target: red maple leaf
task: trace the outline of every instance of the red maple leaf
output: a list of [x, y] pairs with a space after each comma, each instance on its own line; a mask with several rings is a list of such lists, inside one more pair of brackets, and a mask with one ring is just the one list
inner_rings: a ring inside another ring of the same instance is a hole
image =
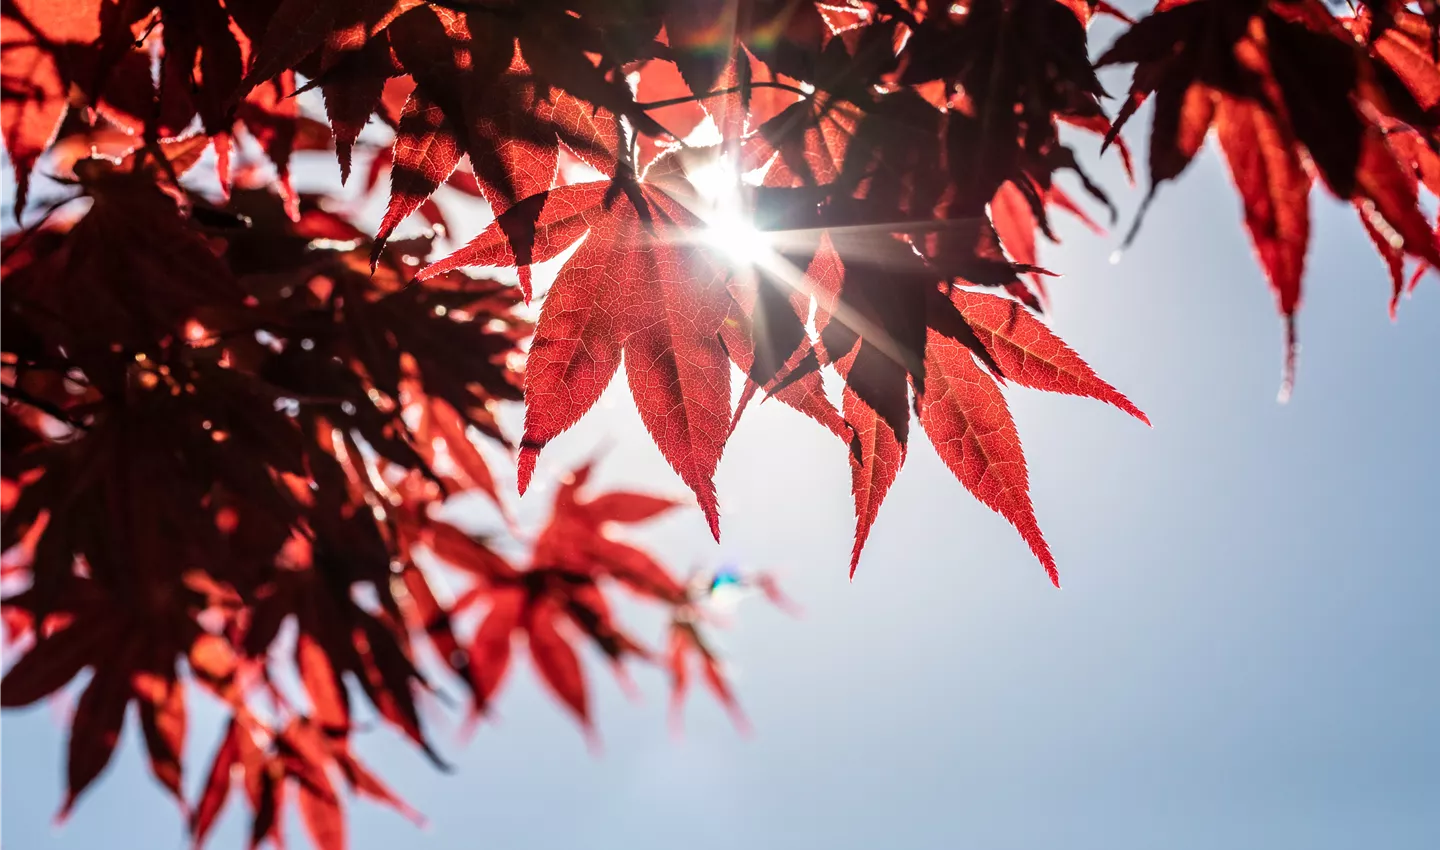
[[[137, 702], [144, 739], [153, 775], [178, 800], [182, 800], [181, 776], [187, 717], [184, 691], [176, 661], [200, 632], [193, 620], [169, 618], [151, 620], [105, 592], [92, 581], [77, 578], [69, 583], [62, 597], [50, 604], [31, 591], [5, 600], [6, 610], [26, 612], [31, 622], [44, 624], [34, 631], [37, 643], [8, 670], [0, 687], [0, 704], [7, 708], [29, 705], [60, 689], [84, 668], [94, 672], [79, 698], [71, 727], [67, 768], [68, 792], [58, 818], [66, 818], [79, 797], [106, 768], [115, 750], [129, 703]], [[49, 611], [41, 611], [35, 603], [46, 603]]]
[[547, 293], [527, 360], [525, 387], [527, 407], [519, 464], [519, 491], [527, 489], [540, 449], [575, 423], [599, 398], [625, 358], [627, 379], [640, 416], [665, 457], [695, 493], [714, 534], [719, 537], [718, 510], [712, 479], [728, 434], [730, 419], [729, 359], [718, 336], [732, 301], [725, 285], [729, 269], [690, 235], [702, 226], [698, 218], [662, 188], [621, 177], [615, 181], [562, 186], [526, 200], [506, 212], [464, 248], [421, 271], [420, 279], [468, 266], [526, 266], [552, 258], [583, 238]]
[[744, 733], [749, 733], [749, 724], [725, 676], [721, 662], [689, 617], [677, 617], [671, 624], [666, 653], [666, 665], [671, 679], [670, 718], [672, 729], [678, 732], [684, 700], [689, 689], [691, 657], [695, 657], [698, 661], [705, 684], [730, 715], [733, 723]]
[[452, 605], [449, 616], [457, 616], [480, 604], [486, 609], [470, 643], [469, 664], [476, 695], [475, 712], [486, 711], [510, 667], [514, 640], [523, 638], [539, 676], [578, 719], [589, 735], [592, 731], [587, 685], [573, 642], [577, 634], [590, 638], [622, 674], [620, 664], [628, 657], [648, 658], [648, 653], [619, 627], [601, 590], [602, 582], [616, 582], [640, 596], [676, 605], [687, 604], [686, 589], [647, 552], [610, 537], [610, 526], [648, 521], [676, 507], [676, 502], [644, 494], [615, 491], [588, 498], [581, 496], [591, 471], [588, 465], [573, 472], [556, 493], [552, 515], [535, 542], [529, 566], [518, 571], [479, 541], [444, 523], [432, 522], [425, 533], [425, 542], [441, 560], [464, 571], [475, 583]]
[[[71, 105], [72, 88], [93, 100], [103, 86], [112, 94], [125, 94], [124, 85], [104, 86], [111, 71], [126, 56], [133, 33], [131, 27], [141, 16], [133, 9], [121, 9], [98, 0], [82, 0], [60, 4], [43, 3], [32, 0], [17, 0], [0, 13], [0, 129], [16, 178], [16, 215], [22, 211], [28, 193], [30, 173], [44, 152], [52, 145]], [[151, 88], [148, 73], [143, 87]]]
[[1383, 234], [1384, 254], [1410, 255], [1433, 265], [1440, 257], [1440, 245], [1419, 208], [1415, 188], [1386, 140], [1381, 115], [1433, 133], [1440, 125], [1433, 69], [1402, 71], [1402, 85], [1388, 85], [1380, 70], [1399, 59], [1405, 69], [1416, 56], [1400, 36], [1387, 36], [1371, 48], [1385, 60], [1379, 64], [1317, 0], [1290, 3], [1255, 0], [1195, 0], [1160, 4], [1155, 12], [1122, 35], [1096, 64], [1137, 63], [1134, 84], [1112, 134], [1151, 96], [1156, 100], [1150, 147], [1151, 201], [1160, 183], [1178, 176], [1198, 152], [1212, 125], [1244, 203], [1247, 228], [1288, 330], [1282, 398], [1293, 384], [1295, 349], [1294, 315], [1300, 304], [1304, 261], [1309, 239], [1308, 199], [1312, 172], [1337, 196], [1361, 206], [1367, 229]]
[[[238, 778], [252, 811], [249, 846], [253, 848], [268, 840], [276, 847], [283, 846], [282, 826], [287, 789], [293, 791], [302, 824], [317, 850], [342, 850], [346, 845], [343, 806], [332, 775], [338, 773], [352, 792], [390, 806], [420, 825], [425, 820], [392, 792], [351, 753], [343, 741], [326, 736], [322, 729], [302, 717], [271, 733], [246, 712], [232, 717], [213, 756], [207, 780], [191, 816], [190, 829], [194, 848], [202, 847], [226, 803]], [[268, 745], [257, 743], [257, 732], [261, 732]]]

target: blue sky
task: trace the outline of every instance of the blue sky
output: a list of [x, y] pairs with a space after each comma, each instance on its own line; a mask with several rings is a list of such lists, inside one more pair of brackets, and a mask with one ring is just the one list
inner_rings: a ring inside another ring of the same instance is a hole
[[[523, 667], [500, 702], [501, 724], [484, 727], [444, 776], [388, 732], [364, 736], [360, 751], [431, 823], [421, 832], [388, 810], [360, 803], [349, 809], [352, 847], [518, 848], [951, 847], [1004, 848], [1431, 848], [1440, 844], [1440, 576], [1439, 531], [1440, 285], [1428, 278], [1390, 324], [1384, 271], [1350, 209], [1320, 198], [1299, 329], [1303, 346], [1295, 398], [1278, 406], [1281, 327], [1242, 230], [1239, 203], [1217, 158], [1207, 151], [1180, 183], [1163, 189], [1135, 246], [1111, 266], [1117, 236], [1097, 239], [1070, 225], [1041, 260], [1065, 275], [1053, 284], [1053, 325], [1096, 369], [1151, 415], [1153, 430], [1097, 403], [1015, 389], [1010, 396], [1030, 463], [1034, 504], [1060, 565], [1064, 591], [1054, 590], [1012, 527], [969, 497], [919, 436], [873, 531], [854, 584], [846, 576], [853, 522], [844, 447], [799, 415], [770, 402], [748, 412], [719, 470], [724, 544], [710, 544], [697, 510], [647, 527], [635, 536], [676, 567], [730, 560], [778, 571], [807, 614], [797, 621], [754, 602], [721, 639], [757, 734], [745, 740], [704, 695], [690, 700], [685, 739], [675, 742], [665, 727], [663, 678], [637, 670], [644, 701], [634, 705], [598, 667], [591, 678], [604, 751], [597, 757]], [[3, 716], [3, 845], [13, 848], [182, 848], [181, 820], [146, 772], [133, 725], [115, 762], [63, 829], [50, 825], [63, 793], [63, 733], [51, 706]], [[590, 418], [547, 450], [521, 516], [542, 515], [553, 476], [610, 438], [600, 481], [684, 494], [630, 409], [622, 380]], [[218, 733], [212, 710], [192, 720], [190, 786], [198, 782]], [[241, 847], [248, 816], [237, 798], [210, 846]], [[1138, 202], [1111, 163], [1099, 170], [1122, 204], [1122, 231]], [[655, 642], [660, 625], [641, 616], [641, 634]]]

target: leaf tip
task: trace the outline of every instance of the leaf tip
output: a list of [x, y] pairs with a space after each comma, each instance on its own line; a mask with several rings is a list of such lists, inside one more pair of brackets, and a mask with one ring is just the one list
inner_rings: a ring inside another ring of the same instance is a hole
[[1286, 315], [1286, 331], [1281, 383], [1277, 395], [1277, 404], [1287, 404], [1293, 394], [1299, 349], [1296, 333], [1294, 315]]
[[529, 306], [532, 300], [532, 270], [530, 265], [522, 265], [517, 270], [519, 282], [523, 297], [524, 303]]
[[582, 732], [585, 742], [587, 751], [592, 758], [599, 758], [604, 755], [603, 744], [596, 729], [588, 716], [581, 719], [582, 728]]
[[537, 447], [523, 446], [520, 452], [517, 464], [517, 488], [519, 495], [523, 496], [527, 491], [533, 475], [539, 451]]
[[718, 507], [713, 496], [712, 495], [709, 499], [701, 499], [701, 507], [712, 535], [717, 543], [720, 541], [720, 529]]
[[1056, 588], [1060, 587], [1058, 568], [1055, 558], [1036, 521], [1032, 511], [1026, 511], [1030, 514], [1025, 521], [1015, 523], [1017, 529], [1045, 570], [1048, 578]]
[[52, 825], [57, 828], [61, 827], [67, 822], [76, 801], [76, 794], [72, 791], [66, 793], [65, 799], [61, 807], [57, 812], [52, 821]]
[[863, 532], [857, 532], [857, 537], [852, 550], [852, 555], [849, 568], [849, 582], [853, 584], [864, 543], [866, 534], [868, 534], [868, 528]]
[[1147, 414], [1131, 402], [1124, 396], [1117, 393], [1118, 397], [1117, 407], [1143, 423], [1148, 427], [1153, 428], [1153, 424]]

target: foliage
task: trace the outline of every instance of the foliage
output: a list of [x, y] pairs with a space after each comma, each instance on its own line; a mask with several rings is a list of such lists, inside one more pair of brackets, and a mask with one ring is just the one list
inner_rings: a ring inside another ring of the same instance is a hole
[[[905, 457], [912, 413], [962, 486], [1013, 523], [1057, 585], [1056, 565], [1031, 506], [1024, 455], [1002, 391], [1004, 383], [1094, 398], [1149, 421], [1048, 329], [1038, 244], [1057, 208], [1100, 230], [1056, 178], [1066, 171], [1093, 200], [1114, 211], [1065, 140], [1072, 131], [1097, 135], [1131, 167], [1120, 129], [1151, 100], [1146, 207], [1214, 134], [1242, 200], [1245, 224], [1286, 326], [1285, 392], [1290, 391], [1313, 182], [1354, 206], [1393, 278], [1392, 306], [1440, 256], [1419, 192], [1440, 192], [1440, 6], [1377, 0], [1339, 17], [1317, 0], [1163, 0], [1137, 23], [1106, 3], [1086, 0], [633, 0], [22, 0], [3, 10], [0, 125], [15, 174], [15, 228], [3, 241], [3, 492], [7, 630], [28, 647], [3, 679], [4, 707], [34, 704], [90, 669], [71, 727], [65, 812], [106, 766], [134, 701], [154, 775], [188, 810], [193, 841], [201, 844], [238, 777], [252, 809], [252, 844], [278, 840], [287, 793], [319, 847], [345, 844], [338, 785], [414, 814], [352, 755], [355, 695], [438, 763], [417, 703], [448, 679], [467, 689], [472, 720], [490, 708], [520, 642], [542, 679], [588, 731], [592, 722], [577, 641], [589, 641], [613, 663], [656, 659], [669, 670], [678, 707], [694, 660], [714, 694], [744, 722], [704, 632], [705, 598], [717, 582], [750, 581], [784, 604], [768, 575], [681, 581], [646, 553], [609, 535], [613, 525], [644, 522], [678, 503], [639, 493], [585, 494], [588, 466], [565, 481], [524, 567], [437, 516], [447, 497], [473, 489], [506, 510], [476, 439], [517, 451], [520, 491], [527, 489], [540, 451], [591, 409], [622, 365], [643, 424], [720, 535], [714, 474], [731, 431], [758, 394], [811, 416], [848, 446], [858, 524], [850, 572]], [[334, 151], [343, 180], [377, 132], [390, 140], [366, 162], [361, 193], [384, 193], [384, 215], [373, 238], [337, 196], [297, 193], [290, 172], [298, 152]], [[185, 806], [181, 781], [188, 681], [223, 701], [232, 714], [198, 801]], [[448, 192], [484, 200], [495, 220], [447, 256], [432, 256]], [[671, 612], [667, 649], [652, 654], [611, 613], [616, 587]], [[1134, 65], [1131, 89], [1111, 122], [1096, 67]], [[532, 265], [564, 257], [532, 329], [519, 302], [532, 298]], [[1086, 31], [1100, 14], [1127, 27], [1093, 63]], [[523, 436], [514, 448], [496, 422], [497, 404], [525, 400]], [[468, 584], [452, 603], [436, 591], [433, 558]], [[397, 238], [416, 215], [438, 227], [429, 236]], [[48, 173], [57, 195], [32, 197], [33, 176]], [[470, 271], [513, 268], [518, 288]], [[299, 107], [317, 91], [324, 121]]]

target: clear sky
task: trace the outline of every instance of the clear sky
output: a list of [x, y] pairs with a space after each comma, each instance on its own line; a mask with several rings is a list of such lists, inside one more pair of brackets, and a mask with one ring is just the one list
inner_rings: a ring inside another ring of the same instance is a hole
[[[389, 810], [361, 803], [349, 809], [352, 848], [651, 848], [824, 847], [1313, 850], [1440, 848], [1440, 447], [1440, 282], [1426, 279], [1393, 326], [1386, 317], [1387, 279], [1352, 211], [1320, 196], [1300, 328], [1303, 349], [1295, 398], [1278, 406], [1281, 327], [1242, 230], [1239, 203], [1217, 158], [1207, 151], [1180, 183], [1163, 189], [1135, 246], [1112, 267], [1118, 236], [1096, 239], [1069, 225], [1041, 260], [1065, 276], [1052, 284], [1054, 326], [1095, 368], [1151, 415], [1153, 431], [1100, 403], [1016, 389], [1009, 395], [1029, 457], [1034, 501], [1066, 588], [1055, 591], [1014, 530], [963, 491], [920, 435], [874, 529], [853, 586], [845, 577], [853, 525], [845, 447], [807, 420], [772, 401], [748, 412], [719, 469], [724, 545], [711, 544], [697, 510], [656, 524], [635, 535], [671, 563], [776, 568], [807, 613], [797, 621], [752, 601], [722, 638], [756, 736], [742, 739], [706, 695], [691, 698], [685, 739], [673, 741], [664, 723], [665, 683], [657, 673], [636, 670], [644, 701], [632, 705], [598, 665], [590, 676], [604, 752], [596, 757], [523, 665], [500, 702], [501, 719], [455, 753], [456, 773], [443, 776], [389, 732], [362, 736], [360, 751], [431, 823], [421, 832]], [[17, 850], [182, 848], [181, 819], [146, 771], [132, 715], [118, 757], [63, 829], [50, 825], [63, 794], [64, 737], [55, 706], [41, 706], [3, 715], [3, 846]], [[609, 438], [601, 482], [685, 493], [647, 437], [618, 380], [598, 411], [547, 450], [521, 515], [538, 520], [556, 474]], [[219, 716], [208, 710], [192, 719], [189, 787], [203, 780]], [[241, 847], [249, 816], [237, 797], [210, 846]], [[1122, 232], [1140, 199], [1110, 163], [1099, 170], [1120, 201]], [[641, 635], [656, 643], [660, 624], [642, 618]], [[298, 821], [286, 831], [303, 847]]]

